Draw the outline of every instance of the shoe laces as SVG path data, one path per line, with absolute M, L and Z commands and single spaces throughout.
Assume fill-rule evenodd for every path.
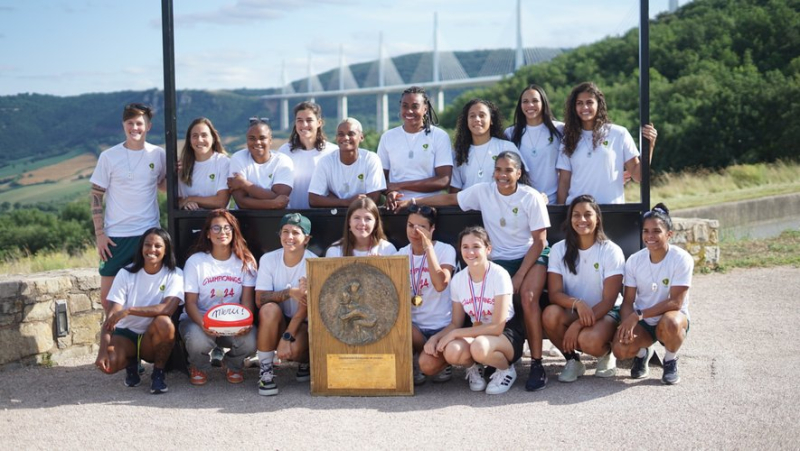
M 503 370 L 497 369 L 490 377 L 490 381 L 495 381 L 495 379 L 504 379 L 509 375 L 510 371 L 510 369 Z M 502 380 L 497 383 L 506 384 L 507 380 Z
M 480 374 L 480 370 L 477 366 L 473 366 L 469 368 L 468 368 L 466 374 L 467 372 L 465 379 L 469 380 L 471 382 L 482 377 Z
M 272 381 L 274 377 L 273 366 L 272 364 L 267 364 L 269 365 L 262 366 L 260 370 L 259 376 L 261 381 L 267 383 Z

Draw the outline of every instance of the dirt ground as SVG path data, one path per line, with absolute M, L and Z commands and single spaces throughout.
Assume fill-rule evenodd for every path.
M 94 369 L 91 357 L 55 368 L 26 368 L 0 372 L 0 435 L 5 449 L 188 449 L 237 448 L 248 444 L 270 449 L 644 449 L 797 449 L 800 438 L 800 395 L 795 378 L 800 370 L 799 345 L 793 338 L 800 322 L 800 269 L 785 267 L 696 276 L 691 291 L 691 330 L 678 360 L 682 383 L 667 387 L 660 383 L 661 369 L 653 366 L 650 379 L 630 381 L 627 369 L 620 368 L 615 379 L 594 378 L 594 360 L 586 359 L 588 373 L 572 385 L 556 381 L 564 361 L 556 357 L 545 358 L 550 381 L 545 391 L 526 393 L 527 360 L 517 364 L 519 379 L 510 392 L 495 397 L 469 391 L 461 369 L 450 383 L 418 386 L 414 397 L 395 398 L 310 397 L 308 383 L 296 383 L 292 364 L 278 369 L 279 396 L 259 397 L 256 390 L 257 370 L 247 370 L 245 384 L 229 385 L 220 371 L 212 373 L 206 387 L 192 387 L 184 375 L 168 374 L 169 393 L 159 396 L 149 395 L 149 376 L 139 388 L 124 388 L 122 374 L 107 376 Z

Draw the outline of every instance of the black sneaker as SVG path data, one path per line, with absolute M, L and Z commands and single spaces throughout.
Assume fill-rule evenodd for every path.
M 548 381 L 547 375 L 540 359 L 532 359 L 529 376 L 525 386 L 526 391 L 537 391 L 545 388 Z
M 296 373 L 296 380 L 299 382 L 305 382 L 310 381 L 310 363 L 301 363 L 298 365 L 298 369 Z
M 274 372 L 272 363 L 270 363 L 261 366 L 258 387 L 259 395 L 268 396 L 278 395 L 278 388 L 274 378 Z
M 212 367 L 222 367 L 222 363 L 224 356 L 224 350 L 218 347 L 216 347 L 210 352 L 211 363 Z
M 165 393 L 169 390 L 165 382 L 165 374 L 163 369 L 158 368 L 154 368 L 151 377 L 151 385 L 150 390 L 151 394 L 160 394 Z
M 631 378 L 636 379 L 640 379 L 649 377 L 649 361 L 652 356 L 653 352 L 652 347 L 647 348 L 647 352 L 645 358 L 634 357 L 633 362 L 631 369 Z
M 677 357 L 674 359 L 669 361 L 665 361 L 663 365 L 663 369 L 662 382 L 667 385 L 674 385 L 680 383 L 680 378 L 678 373 L 677 364 Z
M 140 385 L 141 381 L 140 375 L 138 371 L 138 362 L 133 364 L 126 367 L 126 376 L 124 382 L 125 386 L 130 387 L 136 387 Z

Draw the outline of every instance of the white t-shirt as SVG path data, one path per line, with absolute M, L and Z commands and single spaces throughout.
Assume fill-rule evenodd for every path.
M 493 179 L 494 169 L 497 156 L 504 151 L 511 151 L 519 154 L 518 150 L 512 142 L 492 137 L 487 143 L 478 146 L 472 145 L 469 150 L 467 163 L 457 167 L 455 155 L 453 158 L 454 163 L 451 182 L 451 186 L 459 189 L 463 189 L 481 182 L 490 183 Z
M 133 307 L 147 307 L 161 304 L 166 297 L 178 297 L 182 306 L 184 299 L 184 289 L 183 274 L 180 268 L 170 271 L 165 265 L 157 274 L 148 274 L 143 268 L 134 274 L 124 269 L 119 271 L 113 282 L 108 295 L 108 301 L 123 305 L 123 309 L 129 309 Z M 117 322 L 116 327 L 130 330 L 138 334 L 144 334 L 154 318 L 130 315 Z
M 423 304 L 419 306 L 411 306 L 412 318 L 412 323 L 420 329 L 435 330 L 443 328 L 451 323 L 452 309 L 449 286 L 441 292 L 437 292 L 431 281 L 427 257 L 422 255 L 414 256 L 410 244 L 398 250 L 397 255 L 409 255 L 411 294 L 420 294 L 423 298 Z M 456 265 L 456 255 L 454 247 L 444 242 L 436 241 L 433 248 L 440 266 L 451 265 L 454 269 Z M 420 288 L 419 293 L 415 293 L 415 287 Z
M 303 257 L 299 263 L 292 267 L 288 267 L 284 262 L 284 250 L 281 248 L 263 255 L 260 260 L 258 274 L 255 289 L 258 291 L 277 291 L 292 287 L 298 286 L 301 278 L 306 276 L 306 259 L 318 257 L 313 253 L 306 250 Z M 279 303 L 284 315 L 292 318 L 298 310 L 298 301 L 292 298 Z
M 511 277 L 505 269 L 495 263 L 490 262 L 490 268 L 486 277 L 486 288 L 483 287 L 484 282 L 472 283 L 474 300 L 470 291 L 470 279 L 468 270 L 464 269 L 455 274 L 452 279 L 450 285 L 451 301 L 462 305 L 465 313 L 469 316 L 473 323 L 480 321 L 484 324 L 491 323 L 494 311 L 495 296 L 502 295 L 513 295 L 513 288 Z M 512 300 L 509 298 L 507 322 L 513 318 L 515 313 Z M 478 318 L 476 312 L 483 312 Z
M 683 286 L 690 287 L 694 265 L 694 261 L 691 255 L 683 249 L 670 244 L 668 251 L 664 259 L 656 265 L 651 263 L 648 249 L 643 249 L 630 256 L 625 266 L 624 286 L 636 288 L 635 308 L 644 310 L 668 298 L 671 286 Z M 689 295 L 687 291 L 680 311 L 689 319 Z M 661 317 L 659 316 L 644 319 L 649 325 L 656 326 Z
M 567 157 L 562 148 L 557 161 L 557 169 L 571 172 L 570 185 L 566 205 L 576 197 L 583 194 L 591 194 L 599 204 L 625 204 L 623 171 L 625 163 L 631 159 L 639 156 L 639 152 L 632 137 L 627 129 L 618 125 L 610 124 L 604 129 L 605 135 L 597 148 L 593 148 L 591 131 L 582 131 L 580 141 L 571 157 Z
M 335 152 L 339 148 L 335 145 L 326 141 L 322 151 L 316 149 L 306 150 L 301 148 L 297 148 L 292 151 L 288 142 L 282 145 L 277 152 L 287 156 L 292 160 L 294 169 L 293 184 L 293 189 L 291 193 L 288 208 L 297 209 L 310 209 L 308 197 L 309 187 L 312 182 L 315 169 L 321 159 L 326 156 Z
M 213 306 L 224 303 L 232 303 L 241 304 L 242 287 L 254 287 L 256 283 L 256 268 L 246 271 L 242 271 L 242 261 L 234 254 L 226 261 L 216 260 L 210 253 L 198 252 L 189 257 L 184 266 L 184 292 L 189 293 L 198 293 L 197 306 L 202 316 Z M 181 316 L 181 321 L 189 317 L 185 311 Z
M 319 161 L 307 193 L 325 196 L 331 193 L 340 199 L 347 199 L 359 194 L 365 194 L 386 189 L 386 184 L 380 159 L 376 154 L 365 149 L 358 149 L 358 157 L 352 165 L 346 165 L 341 162 L 339 152 L 334 152 L 326 156 Z
M 550 227 L 549 216 L 544 201 L 539 193 L 530 186 L 518 184 L 516 192 L 508 196 L 500 195 L 495 182 L 490 183 L 479 183 L 459 192 L 457 196 L 459 207 L 463 210 L 480 210 L 484 225 L 492 241 L 491 259 L 496 260 L 512 260 L 523 258 L 533 243 L 532 231 Z
M 538 191 L 546 193 L 551 204 L 555 204 L 557 200 L 558 175 L 556 165 L 561 145 L 561 139 L 555 134 L 551 136 L 550 131 L 544 123 L 537 126 L 527 126 L 521 138 L 519 151 L 525 164 L 533 187 Z M 513 136 L 514 126 L 505 129 L 505 136 L 510 140 Z M 553 121 L 558 131 L 563 134 L 564 123 L 557 121 Z
M 105 209 L 104 224 L 105 234 L 110 237 L 126 237 L 139 236 L 150 228 L 158 226 L 160 217 L 157 197 L 158 185 L 166 177 L 166 151 L 162 148 L 145 142 L 144 149 L 138 151 L 130 150 L 121 143 L 101 153 L 96 167 L 90 179 L 91 183 L 105 189 Z
M 396 247 L 386 240 L 380 240 L 379 243 L 368 251 L 353 250 L 353 256 L 357 257 L 372 256 L 392 256 L 397 252 Z M 342 250 L 341 245 L 333 245 L 326 250 L 325 257 L 342 257 Z
M 577 274 L 573 274 L 563 260 L 566 250 L 566 241 L 562 240 L 552 246 L 549 259 L 548 272 L 562 275 L 563 289 L 564 293 L 582 300 L 590 307 L 594 307 L 602 301 L 603 293 L 603 286 L 606 278 L 624 274 L 625 260 L 623 252 L 619 246 L 609 240 L 602 242 L 596 242 L 587 250 L 579 250 L 578 261 L 576 265 Z M 615 306 L 621 304 L 622 298 L 620 293 L 615 302 Z
M 293 187 L 294 172 L 294 166 L 292 160 L 285 155 L 277 152 L 271 151 L 269 160 L 263 164 L 255 162 L 252 157 L 249 150 L 245 148 L 236 152 L 231 159 L 229 177 L 233 177 L 237 173 L 242 174 L 245 179 L 265 189 L 270 190 L 273 185 L 280 184 Z
M 451 144 L 449 136 L 446 132 L 435 126 L 430 126 L 430 133 L 426 134 L 424 130 L 420 132 L 411 134 L 406 132 L 400 126 L 389 130 L 381 136 L 377 152 L 382 164 L 383 169 L 389 171 L 389 182 L 399 182 L 421 180 L 435 176 L 435 168 L 453 165 Z M 438 194 L 440 192 L 421 193 L 405 190 L 400 191 L 406 199 L 413 197 L 426 197 Z
M 188 186 L 183 181 L 179 179 L 179 197 L 183 198 L 191 196 L 204 197 L 214 196 L 220 191 L 228 189 L 227 182 L 227 178 L 230 172 L 230 158 L 225 154 L 214 152 L 208 160 L 201 162 L 195 161 L 192 173 L 192 185 Z

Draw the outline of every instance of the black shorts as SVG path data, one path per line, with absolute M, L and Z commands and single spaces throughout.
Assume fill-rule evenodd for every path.
M 507 322 L 503 331 L 503 335 L 510 341 L 513 349 L 513 357 L 509 364 L 513 364 L 522 357 L 524 343 L 526 339 L 522 321 L 522 313 L 521 312 L 515 312 L 515 316 Z

